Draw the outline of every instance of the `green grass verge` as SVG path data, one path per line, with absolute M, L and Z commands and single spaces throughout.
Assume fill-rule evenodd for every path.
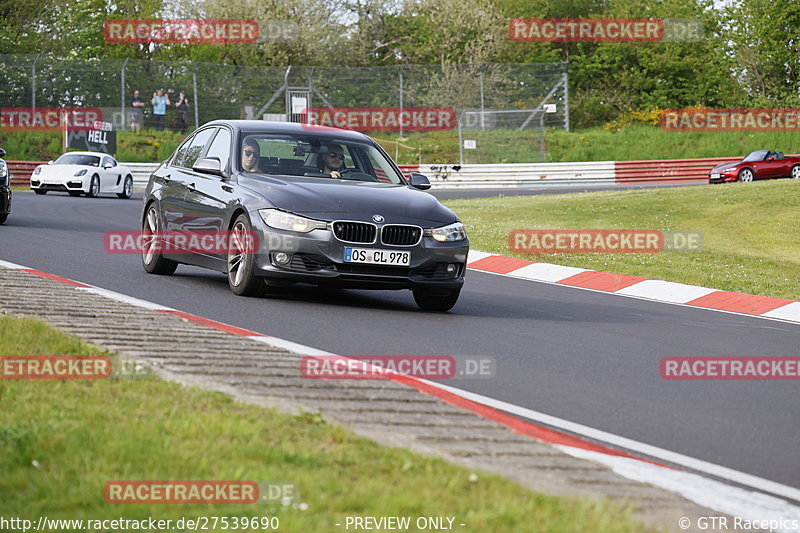
M 551 129 L 546 132 L 546 162 L 667 159 L 743 156 L 753 150 L 766 148 L 781 151 L 787 154 L 800 153 L 797 135 L 789 132 L 729 133 L 697 132 L 687 133 L 666 132 L 655 126 L 635 124 L 616 130 L 597 128 L 567 132 L 561 129 Z M 392 132 L 375 132 L 371 135 L 378 139 L 387 152 L 401 164 L 455 163 L 459 161 L 458 132 L 454 131 L 406 132 L 403 140 L 396 144 L 396 134 Z M 538 148 L 539 144 L 538 136 L 529 131 L 505 131 L 472 132 L 465 137 L 478 141 L 479 150 L 465 150 L 466 163 L 501 163 L 539 162 Z M 118 133 L 118 160 L 126 162 L 156 162 L 164 160 L 174 151 L 185 136 L 177 132 L 146 130 L 139 133 L 123 131 Z M 61 134 L 57 132 L 0 132 L 0 144 L 8 153 L 7 158 L 13 160 L 49 160 L 61 155 Z
M 471 248 L 531 260 L 704 286 L 718 289 L 800 300 L 800 225 L 796 222 L 800 207 L 800 180 L 773 180 L 764 182 L 657 189 L 597 192 L 561 195 L 547 195 L 454 200 L 446 202 L 467 226 Z M 588 228 L 683 230 L 702 231 L 704 248 L 698 253 L 665 252 L 652 254 L 518 254 L 509 252 L 507 238 L 511 229 L 581 229 Z
M 483 474 L 470 481 L 471 472 L 438 459 L 395 448 L 383 447 L 340 428 L 327 425 L 316 415 L 293 416 L 236 402 L 224 394 L 201 391 L 150 377 L 137 379 L 75 380 L 0 380 L 0 516 L 36 520 L 40 516 L 65 519 L 154 518 L 159 519 L 207 516 L 279 516 L 281 531 L 313 532 L 334 531 L 344 516 L 455 516 L 465 532 L 647 532 L 616 504 L 557 498 L 534 493 L 498 476 Z M 297 485 L 306 510 L 296 505 L 112 505 L 104 502 L 103 487 L 108 480 L 149 480 L 221 480 L 290 481 Z M 101 352 L 40 322 L 0 316 L 0 355 L 97 354 Z

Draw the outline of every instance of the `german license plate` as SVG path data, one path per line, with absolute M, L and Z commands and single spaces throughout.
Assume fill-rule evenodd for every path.
M 718 173 L 712 173 L 711 175 L 711 179 L 719 179 L 721 175 Z
M 373 264 L 397 266 L 410 266 L 411 251 L 399 251 L 375 249 L 351 248 L 349 247 L 345 249 L 344 261 L 347 262 Z

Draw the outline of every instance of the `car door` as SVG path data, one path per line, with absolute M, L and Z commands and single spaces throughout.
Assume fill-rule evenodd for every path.
M 235 202 L 234 189 L 230 183 L 219 176 L 186 169 L 187 180 L 185 200 L 185 214 L 183 230 L 191 234 L 226 232 L 227 228 L 228 207 Z M 230 175 L 230 169 L 232 142 L 231 130 L 221 126 L 200 157 L 217 157 L 220 161 L 220 168 L 226 175 Z M 199 251 L 203 257 L 196 258 L 199 264 L 225 272 L 227 256 L 224 250 L 212 248 L 208 250 L 204 249 Z
M 752 169 L 754 174 L 754 179 L 762 179 L 768 176 L 769 168 L 769 164 L 766 160 L 771 152 L 765 152 L 761 159 L 754 161 L 750 162 L 749 165 Z
M 194 137 L 192 134 L 180 146 L 171 159 L 157 169 L 151 177 L 159 189 L 157 195 L 159 199 L 159 210 L 162 222 L 162 227 L 165 231 L 172 232 L 180 229 L 183 215 L 185 190 L 185 181 L 182 171 L 181 164 Z
M 101 169 L 99 170 L 100 182 L 100 192 L 114 192 L 121 178 L 119 175 L 118 166 L 115 160 L 109 156 L 103 156 L 101 163 Z

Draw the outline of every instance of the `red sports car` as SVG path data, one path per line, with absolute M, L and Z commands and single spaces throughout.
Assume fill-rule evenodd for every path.
M 718 165 L 711 169 L 709 173 L 709 183 L 718 183 L 735 181 L 750 182 L 756 179 L 781 178 L 785 177 L 800 178 L 800 156 L 786 156 L 781 152 L 777 152 L 766 150 L 758 150 L 750 153 L 741 161 L 734 163 L 729 163 Z

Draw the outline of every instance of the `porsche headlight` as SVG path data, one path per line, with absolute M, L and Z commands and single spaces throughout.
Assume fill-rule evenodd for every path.
M 326 229 L 327 225 L 326 222 L 311 219 L 275 209 L 263 209 L 258 212 L 265 224 L 272 228 L 276 229 L 303 233 L 307 233 L 315 229 Z
M 7 176 L 8 172 L 6 163 L 4 161 L 0 160 L 0 178 L 4 178 Z
M 424 232 L 424 236 L 432 237 L 439 242 L 456 242 L 464 240 L 467 238 L 465 227 L 462 223 L 458 222 L 437 228 L 427 229 Z
M 75 173 L 74 176 L 77 177 L 85 175 L 87 173 L 87 169 L 82 169 Z
M 34 175 L 39 175 L 41 172 L 43 167 L 39 166 L 34 170 Z

